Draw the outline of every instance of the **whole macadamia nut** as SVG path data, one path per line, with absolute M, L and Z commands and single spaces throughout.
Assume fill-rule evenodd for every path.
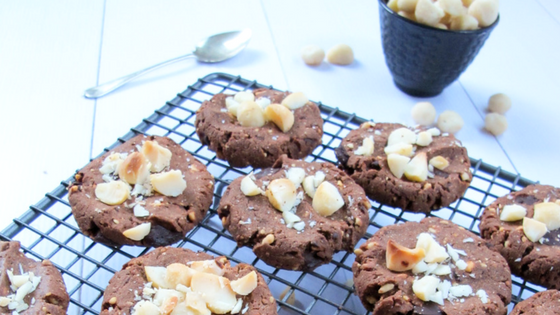
M 490 113 L 486 115 L 485 120 L 485 129 L 487 130 L 494 135 L 498 136 L 504 133 L 508 126 L 507 120 L 506 117 L 498 113 Z
M 310 45 L 303 47 L 301 51 L 301 56 L 303 60 L 307 65 L 316 66 L 321 64 L 325 56 L 324 50 L 320 47 L 316 45 Z
M 463 15 L 467 13 L 467 9 L 463 6 L 463 4 L 461 0 L 438 0 L 437 4 L 447 13 L 453 16 L 458 16 Z
M 436 116 L 436 110 L 434 106 L 429 102 L 419 102 L 413 106 L 411 112 L 412 118 L 416 124 L 425 126 L 429 126 L 433 124 L 435 120 Z
M 416 6 L 415 13 L 416 21 L 427 25 L 434 26 L 438 24 L 441 18 L 443 18 L 445 15 L 444 11 L 438 6 L 430 0 L 419 0 Z
M 491 96 L 488 102 L 488 111 L 501 114 L 503 115 L 504 114 L 510 109 L 512 105 L 512 101 L 511 100 L 507 95 L 502 93 L 498 93 Z
M 399 10 L 404 11 L 411 13 L 413 13 L 414 12 L 417 5 L 418 0 L 397 0 L 397 6 Z
M 354 59 L 353 52 L 349 45 L 343 44 L 338 44 L 329 49 L 327 53 L 327 59 L 329 63 L 340 65 L 348 65 L 352 63 Z
M 464 122 L 462 118 L 459 114 L 455 112 L 450 110 L 446 110 L 439 115 L 437 122 L 437 126 L 442 132 L 454 134 L 460 130 L 464 126 Z
M 485 27 L 490 25 L 495 22 L 498 16 L 499 4 L 498 0 L 474 0 L 471 4 L 468 9 L 468 14 L 474 17 L 478 20 L 480 26 Z

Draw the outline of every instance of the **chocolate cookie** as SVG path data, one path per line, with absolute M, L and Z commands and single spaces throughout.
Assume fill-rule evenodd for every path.
M 238 178 L 231 183 L 223 195 L 218 210 L 219 215 L 225 228 L 229 231 L 240 246 L 245 245 L 252 247 L 255 254 L 266 263 L 274 267 L 291 270 L 312 270 L 320 265 L 330 262 L 334 253 L 342 250 L 351 251 L 360 238 L 365 234 L 369 221 L 368 211 L 370 205 L 362 189 L 349 177 L 330 163 L 308 162 L 290 159 L 286 156 L 282 156 L 271 169 L 266 169 L 257 174 Z
M 353 265 L 354 282 L 357 294 L 366 308 L 374 314 L 506 314 L 508 305 L 511 299 L 511 276 L 505 260 L 497 253 L 487 248 L 481 238 L 449 221 L 434 217 L 428 217 L 419 222 L 411 222 L 383 227 L 356 251 L 356 260 Z
M 242 92 L 235 95 L 218 94 L 202 104 L 196 115 L 196 130 L 201 143 L 206 145 L 217 154 L 218 158 L 228 161 L 232 167 L 242 167 L 251 166 L 257 168 L 270 167 L 283 153 L 294 159 L 303 158 L 312 153 L 315 148 L 321 144 L 323 123 L 318 106 L 314 103 L 309 101 L 300 93 L 296 94 L 293 98 L 299 94 L 298 101 L 303 97 L 303 102 L 293 105 L 289 105 L 291 110 L 285 110 L 289 107 L 274 105 L 279 108 L 278 115 L 291 115 L 283 125 L 276 120 L 267 122 L 262 116 L 267 111 L 260 110 L 261 107 L 267 107 L 271 104 L 285 103 L 286 98 L 292 93 L 265 89 L 256 89 L 252 93 Z M 240 95 L 251 98 L 258 102 L 258 106 L 251 102 L 259 113 L 257 118 L 249 119 L 249 123 L 240 123 L 241 117 L 236 117 L 239 103 L 234 99 L 241 101 L 244 99 Z M 289 122 L 293 122 L 292 127 L 287 130 Z M 228 110 L 227 102 L 230 106 Z M 284 130 L 280 126 L 284 126 Z
M 441 134 L 437 128 L 425 129 L 410 129 L 400 124 L 382 123 L 373 124 L 368 122 L 361 125 L 359 129 L 351 131 L 343 140 L 335 152 L 340 165 L 359 185 L 363 187 L 369 197 L 379 203 L 409 211 L 426 213 L 447 206 L 462 196 L 472 179 L 472 175 L 470 171 L 470 162 L 466 150 L 452 134 Z
M 530 315 L 560 315 L 560 292 L 556 290 L 549 290 L 541 292 L 535 293 L 534 295 L 527 299 L 518 303 L 514 308 L 510 314 L 511 315 L 519 315 L 523 314 Z
M 553 289 L 560 289 L 560 228 L 560 189 L 544 185 L 531 185 L 521 190 L 507 195 L 496 200 L 483 211 L 479 227 L 482 237 L 486 239 L 488 246 L 506 258 L 513 274 L 517 275 L 528 281 Z M 547 215 L 550 211 L 551 215 Z
M 160 247 L 149 253 L 131 260 L 123 266 L 122 270 L 116 273 L 110 281 L 104 293 L 101 314 L 144 314 L 153 314 L 152 309 L 157 314 L 211 314 L 244 314 L 248 315 L 269 314 L 277 314 L 276 302 L 263 278 L 253 266 L 242 263 L 232 267 L 226 257 L 215 257 L 201 252 L 197 253 L 187 249 L 167 247 Z M 199 312 L 188 312 L 187 309 L 194 309 Z
M 50 261 L 46 260 L 39 262 L 26 257 L 20 250 L 20 243 L 15 241 L 11 242 L 4 242 L 0 241 L 0 313 L 5 314 L 43 314 L 62 315 L 66 313 L 69 302 L 69 297 L 61 275 L 58 269 L 53 266 Z
M 171 244 L 180 240 L 203 219 L 212 201 L 214 182 L 212 175 L 207 171 L 205 166 L 171 139 L 164 137 L 138 135 L 91 162 L 75 175 L 75 181 L 69 188 L 69 200 L 73 214 L 82 232 L 97 242 L 114 245 L 159 246 Z

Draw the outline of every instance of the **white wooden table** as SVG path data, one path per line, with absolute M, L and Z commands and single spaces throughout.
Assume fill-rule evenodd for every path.
M 168 100 L 201 77 L 216 71 L 234 74 L 282 89 L 305 92 L 311 99 L 377 121 L 412 123 L 409 110 L 419 99 L 405 95 L 395 87 L 384 61 L 380 38 L 377 0 L 348 2 L 330 0 L 296 1 L 194 1 L 172 0 L 161 2 L 130 0 L 108 1 L 2 1 L 0 5 L 0 164 L 3 170 L 1 185 L 2 212 L 0 223 L 2 228 L 65 179 Z M 560 6 L 557 0 L 501 0 L 501 21 L 469 69 L 440 95 L 429 99 L 440 112 L 449 109 L 459 112 L 465 120 L 465 126 L 457 135 L 468 149 L 471 156 L 542 183 L 560 186 L 558 160 L 560 149 L 558 142 L 560 109 Z M 211 65 L 188 60 L 156 71 L 99 100 L 87 100 L 82 95 L 86 88 L 186 53 L 202 38 L 212 34 L 247 27 L 253 29 L 253 39 L 245 52 L 227 62 Z M 347 43 L 354 49 L 356 60 L 350 67 L 334 66 L 326 63 L 316 68 L 305 66 L 299 56 L 301 47 L 315 43 L 326 50 L 337 43 Z M 509 128 L 503 136 L 495 137 L 482 130 L 488 96 L 498 92 L 507 93 L 513 99 L 513 107 L 507 114 Z

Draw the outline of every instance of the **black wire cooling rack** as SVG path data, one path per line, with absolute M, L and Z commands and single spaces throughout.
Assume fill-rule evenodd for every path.
M 206 218 L 181 241 L 174 246 L 204 251 L 216 255 L 224 255 L 234 263 L 244 262 L 256 266 L 263 275 L 277 300 L 280 314 L 368 314 L 353 291 L 351 266 L 355 258 L 354 253 L 337 253 L 332 262 L 307 273 L 272 268 L 257 258 L 248 247 L 238 248 L 231 236 L 222 226 L 216 210 L 223 190 L 232 179 L 250 172 L 250 168 L 240 169 L 232 168 L 201 144 L 195 132 L 195 112 L 203 101 L 218 93 L 234 93 L 241 90 L 268 87 L 257 82 L 226 74 L 214 73 L 200 79 L 143 121 L 106 150 L 111 149 L 139 133 L 152 135 L 169 136 L 206 165 L 217 181 L 213 204 Z M 27 256 L 37 259 L 50 259 L 61 271 L 71 299 L 68 314 L 98 314 L 101 306 L 103 292 L 113 274 L 117 271 L 130 259 L 146 253 L 150 249 L 124 246 L 116 248 L 96 243 L 82 235 L 72 215 L 67 198 L 67 188 L 73 177 L 70 177 L 1 232 L 0 239 L 20 241 Z M 450 206 L 433 213 L 439 217 L 450 220 L 478 234 L 478 218 L 484 208 L 498 197 L 533 183 L 528 180 L 484 163 L 479 160 L 471 159 L 474 178 L 470 186 L 462 198 Z M 334 150 L 340 143 L 342 138 L 366 120 L 351 114 L 318 103 L 324 120 L 324 134 L 321 145 L 306 160 L 336 162 Z M 399 222 L 421 220 L 425 215 L 405 212 L 373 202 L 367 234 L 358 245 L 362 243 L 381 227 Z M 543 288 L 513 277 L 513 303 L 528 297 Z

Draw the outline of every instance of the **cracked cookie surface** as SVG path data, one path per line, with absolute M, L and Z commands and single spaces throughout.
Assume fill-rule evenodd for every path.
M 523 220 L 507 222 L 500 219 L 500 211 L 507 205 L 519 205 L 526 209 L 525 217 L 534 218 L 534 205 L 546 201 L 560 203 L 560 189 L 546 185 L 531 185 L 519 191 L 511 193 L 496 200 L 484 210 L 479 227 L 482 237 L 487 240 L 488 246 L 506 258 L 513 274 L 521 277 L 528 281 L 544 286 L 550 289 L 560 289 L 560 229 L 548 231 L 541 240 L 543 242 L 533 242 L 526 237 L 523 230 Z
M 171 244 L 180 240 L 205 217 L 206 213 L 212 202 L 214 183 L 213 178 L 204 165 L 171 139 L 166 137 L 138 135 L 92 161 L 75 175 L 75 181 L 69 188 L 69 201 L 72 208 L 72 212 L 82 232 L 95 241 L 110 245 L 162 246 Z M 169 149 L 172 155 L 168 169 L 175 170 L 180 170 L 187 184 L 186 188 L 176 197 L 163 195 L 154 191 L 152 195 L 148 196 L 130 197 L 122 203 L 115 205 L 111 205 L 101 202 L 96 196 L 96 186 L 105 182 L 104 177 L 100 170 L 106 157 L 114 153 L 132 154 L 147 140 L 158 142 L 160 146 Z M 150 223 L 150 231 L 142 240 L 136 240 L 126 237 L 123 232 L 146 223 Z M 136 204 L 140 204 L 145 214 L 141 216 L 135 215 L 134 209 Z
M 389 137 L 392 132 L 405 126 L 400 124 L 386 123 L 364 123 L 359 129 L 353 130 L 344 138 L 335 152 L 336 156 L 342 167 L 359 185 L 363 187 L 368 197 L 382 204 L 400 208 L 406 211 L 429 213 L 447 206 L 462 196 L 472 179 L 472 175 L 469 169 L 470 163 L 466 150 L 454 136 L 445 134 L 433 137 L 433 141 L 427 146 L 416 146 L 415 155 L 426 153 L 428 162 L 434 157 L 441 156 L 447 160 L 449 164 L 444 170 L 434 168 L 432 178 L 428 177 L 424 182 L 417 182 L 409 180 L 404 176 L 397 178 L 389 168 L 388 156 L 385 152 Z M 366 156 L 356 154 L 356 150 L 362 145 L 364 138 L 373 138 L 374 146 L 373 154 Z M 417 131 L 422 131 L 426 129 L 412 130 Z
M 538 292 L 527 299 L 518 303 L 514 308 L 510 314 L 511 315 L 560 315 L 560 292 L 556 290 L 546 290 L 548 291 Z
M 322 143 L 323 123 L 318 106 L 312 102 L 308 102 L 302 107 L 293 110 L 294 123 L 291 129 L 284 133 L 272 122 L 267 122 L 261 127 L 243 127 L 233 115 L 227 112 L 226 105 L 226 99 L 232 95 L 218 94 L 203 103 L 197 112 L 195 125 L 198 136 L 202 144 L 208 145 L 209 149 L 215 152 L 218 158 L 228 161 L 232 167 L 242 167 L 251 166 L 255 168 L 270 167 L 281 155 L 286 154 L 291 158 L 298 159 L 303 158 L 312 153 L 315 148 Z M 253 91 L 255 98 L 269 98 L 272 104 L 280 102 L 291 93 L 277 91 L 269 89 L 257 89 Z

